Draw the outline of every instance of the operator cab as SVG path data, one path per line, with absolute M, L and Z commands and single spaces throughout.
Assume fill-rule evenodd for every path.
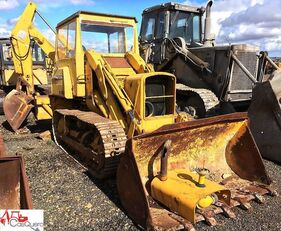
M 153 44 L 152 51 L 154 60 L 149 60 L 153 63 L 160 63 L 162 54 L 161 53 L 161 47 L 164 40 L 167 39 L 181 38 L 181 45 L 194 46 L 194 44 L 200 44 L 203 42 L 202 33 L 202 19 L 205 9 L 203 8 L 195 7 L 174 3 L 167 3 L 148 8 L 143 11 L 142 18 L 142 22 L 140 35 L 139 39 L 141 46 L 141 53 L 146 51 L 142 50 L 145 46 L 145 44 Z
M 14 72 L 14 65 L 12 57 L 12 51 L 11 42 L 9 38 L 0 38 L 0 77 L 1 85 L 7 86 L 11 86 L 16 85 L 17 81 L 17 77 Z M 31 44 L 32 60 L 34 70 L 39 69 L 45 69 L 46 67 L 45 53 L 43 51 L 34 40 L 31 40 Z
M 58 59 L 65 59 L 70 58 L 82 51 L 93 50 L 98 53 L 103 55 L 112 54 L 119 54 L 119 56 L 130 51 L 136 51 L 139 47 L 135 47 L 137 41 L 134 41 L 135 34 L 134 33 L 136 19 L 132 17 L 119 16 L 92 12 L 79 11 L 58 24 L 57 29 L 58 33 L 56 47 Z

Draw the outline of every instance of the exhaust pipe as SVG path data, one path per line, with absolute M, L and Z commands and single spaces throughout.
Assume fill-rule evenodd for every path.
M 171 145 L 171 140 L 168 140 L 164 143 L 163 148 L 161 155 L 161 160 L 160 164 L 161 162 L 160 169 L 160 179 L 161 181 L 165 181 L 167 180 L 167 176 L 168 160 L 168 151 Z
M 212 46 L 214 38 L 213 37 L 211 34 L 211 7 L 213 3 L 213 1 L 210 1 L 207 3 L 206 10 L 205 24 L 204 31 L 204 47 Z

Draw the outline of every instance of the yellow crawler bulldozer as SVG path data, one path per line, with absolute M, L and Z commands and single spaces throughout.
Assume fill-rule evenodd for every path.
M 211 225 L 215 224 L 214 214 L 222 213 L 232 218 L 236 215 L 229 209 L 235 205 L 248 209 L 250 200 L 264 201 L 263 195 L 268 194 L 274 195 L 275 191 L 270 186 L 271 182 L 267 174 L 258 149 L 249 130 L 246 115 L 239 113 L 199 120 L 189 120 L 188 114 L 176 112 L 176 80 L 174 75 L 163 72 L 156 72 L 140 58 L 135 18 L 90 12 L 80 11 L 65 19 L 57 25 L 57 33 L 54 69 L 50 99 L 53 116 L 53 132 L 57 144 L 81 161 L 95 177 L 103 179 L 117 173 L 117 185 L 121 201 L 129 216 L 144 229 L 173 229 L 191 228 L 194 223 L 204 220 Z M 30 3 L 27 7 L 36 7 L 34 3 Z

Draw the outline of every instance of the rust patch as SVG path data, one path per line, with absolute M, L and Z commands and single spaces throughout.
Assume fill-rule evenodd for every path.
M 0 158 L 3 156 L 5 156 L 5 146 L 3 141 L 3 137 L 1 133 L 0 134 Z
M 131 68 L 130 64 L 127 61 L 124 57 L 103 57 L 107 63 L 112 67 L 110 68 Z
M 29 186 L 26 174 L 23 160 L 21 156 L 17 156 L 13 157 L 4 157 L 0 158 L 0 209 L 31 209 L 32 207 L 31 195 L 29 190 Z
M 165 126 L 155 132 L 138 136 L 128 140 L 126 144 L 126 150 L 118 169 L 119 175 L 117 178 L 120 196 L 121 201 L 127 211 L 129 216 L 137 223 L 141 222 L 142 227 L 148 227 L 157 230 L 162 230 L 169 229 L 174 230 L 179 229 L 194 230 L 193 226 L 190 222 L 168 210 L 166 206 L 156 202 L 149 195 L 151 194 L 150 185 L 153 178 L 159 173 L 160 167 L 160 155 L 163 150 L 163 145 L 167 140 L 171 140 L 171 145 L 169 149 L 168 166 L 168 170 L 172 170 L 182 168 L 191 170 L 195 167 L 206 167 L 212 172 L 208 178 L 221 184 L 231 192 L 231 196 L 230 207 L 221 202 L 218 202 L 205 209 L 196 210 L 195 218 L 196 222 L 204 222 L 210 225 L 216 225 L 215 214 L 222 214 L 229 218 L 236 218 L 235 214 L 231 208 L 238 206 L 245 209 L 250 209 L 250 200 L 254 200 L 260 203 L 264 203 L 264 195 L 277 195 L 276 191 L 269 186 L 270 180 L 265 170 L 260 154 L 250 133 L 244 113 L 236 113 L 231 115 L 222 116 Z M 142 212 L 140 212 L 139 206 L 142 206 Z M 167 214 L 174 220 L 168 219 Z M 247 164 L 250 160 L 254 164 Z
M 15 90 L 13 90 L 5 97 L 4 101 L 3 106 L 5 116 L 8 122 L 14 131 L 16 131 L 22 124 L 30 112 L 33 107 L 34 106 L 30 104 L 33 99 L 32 97 L 27 95 L 23 92 Z

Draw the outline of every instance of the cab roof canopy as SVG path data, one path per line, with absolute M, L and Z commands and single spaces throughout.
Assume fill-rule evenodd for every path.
M 137 22 L 137 21 L 135 17 L 126 16 L 110 14 L 101 13 L 86 11 L 79 11 L 70 16 L 65 19 L 57 24 L 57 28 L 63 25 L 77 17 L 82 14 L 86 15 L 101 16 L 107 17 L 119 19 L 118 18 L 133 20 L 134 20 L 136 24 Z
M 188 12 L 197 13 L 203 14 L 205 12 L 205 8 L 203 7 L 190 6 L 182 4 L 180 4 L 172 2 L 167 2 L 169 3 L 165 3 L 157 5 L 147 8 L 143 11 L 143 14 L 146 14 L 154 11 L 171 10 L 177 10 L 184 11 Z

